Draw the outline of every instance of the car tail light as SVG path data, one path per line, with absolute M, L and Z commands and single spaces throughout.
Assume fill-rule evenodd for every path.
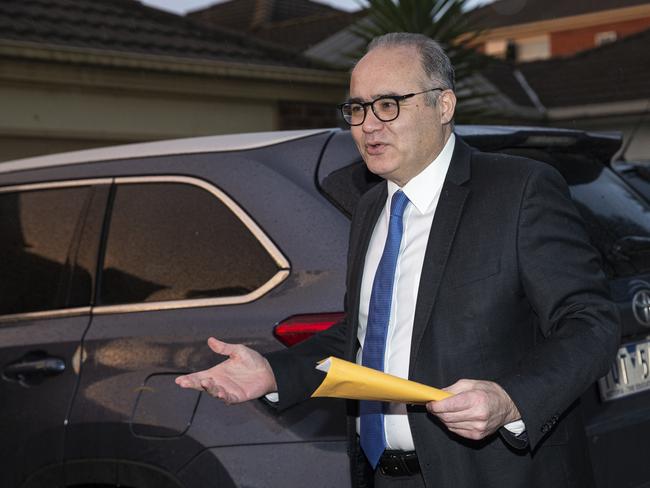
M 292 316 L 284 320 L 274 327 L 274 333 L 275 337 L 286 346 L 291 346 L 307 339 L 316 333 L 327 329 L 344 318 L 345 313 L 340 312 L 335 313 L 305 314 Z

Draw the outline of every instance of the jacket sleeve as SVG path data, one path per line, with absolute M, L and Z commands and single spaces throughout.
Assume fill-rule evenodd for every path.
M 293 347 L 266 355 L 275 375 L 279 396 L 278 409 L 284 409 L 308 398 L 324 379 L 324 373 L 315 369 L 316 363 L 325 358 L 331 356 L 349 359 L 350 353 L 354 353 L 356 339 L 353 335 L 354 331 L 350 330 L 356 322 L 356 318 L 349 316 L 350 311 L 358 308 L 349 303 L 350 295 L 346 293 L 344 301 L 345 318 L 330 328 Z M 352 264 L 359 251 L 358 247 L 364 222 L 369 218 L 369 211 L 375 205 L 381 204 L 385 199 L 385 185 L 378 185 L 363 195 L 356 208 L 351 222 L 347 261 L 346 288 L 350 288 Z
M 290 348 L 267 354 L 266 357 L 270 364 L 275 376 L 279 396 L 278 409 L 282 410 L 309 398 L 324 379 L 325 373 L 315 369 L 317 362 L 330 356 L 342 357 L 344 352 L 347 333 L 347 319 L 343 320 L 324 331 L 311 337 L 307 340 Z
M 539 330 L 538 339 L 533 348 L 511 373 L 497 380 L 517 406 L 526 425 L 528 440 L 532 450 L 551 431 L 565 410 L 598 378 L 606 373 L 618 347 L 620 332 L 619 318 L 616 306 L 610 299 L 607 282 L 601 269 L 599 257 L 590 244 L 581 219 L 572 203 L 564 180 L 551 166 L 537 165 L 530 172 L 521 197 L 517 239 L 517 260 L 522 286 L 536 318 Z

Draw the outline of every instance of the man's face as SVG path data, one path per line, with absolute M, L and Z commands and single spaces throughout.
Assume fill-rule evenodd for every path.
M 440 94 L 435 106 L 426 104 L 426 94 L 420 94 L 400 102 L 399 116 L 393 121 L 381 122 L 368 106 L 364 124 L 351 127 L 352 135 L 361 154 L 370 171 L 401 186 L 422 171 L 441 151 L 451 132 L 451 122 L 456 99 L 450 90 Z M 350 87 L 350 100 L 369 102 L 383 95 L 401 95 L 418 92 L 440 86 L 428 80 L 421 67 L 419 52 L 411 47 L 374 48 L 357 63 L 352 73 Z

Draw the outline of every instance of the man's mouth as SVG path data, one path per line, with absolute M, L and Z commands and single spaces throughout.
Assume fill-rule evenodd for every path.
M 383 143 L 379 142 L 375 143 L 367 143 L 365 144 L 366 152 L 371 155 L 375 155 L 380 154 L 386 149 L 387 145 Z

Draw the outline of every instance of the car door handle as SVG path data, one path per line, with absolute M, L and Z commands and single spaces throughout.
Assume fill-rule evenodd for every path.
M 15 381 L 26 387 L 38 384 L 47 377 L 54 376 L 63 373 L 66 368 L 65 362 L 62 358 L 46 356 L 41 353 L 31 353 L 17 361 L 4 366 L 2 375 L 4 379 L 11 381 Z

